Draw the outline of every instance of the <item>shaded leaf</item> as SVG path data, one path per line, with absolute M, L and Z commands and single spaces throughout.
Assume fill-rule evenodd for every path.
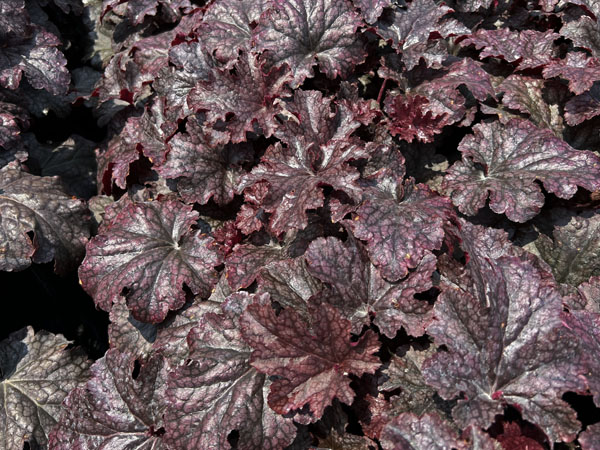
M 35 332 L 29 327 L 13 333 L 0 344 L 0 446 L 3 450 L 22 449 L 26 444 L 31 448 L 46 448 L 50 431 L 57 421 L 63 409 L 62 402 L 70 391 L 86 381 L 88 374 L 89 363 L 83 352 L 76 350 L 65 350 L 69 343 L 62 335 L 54 335 L 45 331 Z

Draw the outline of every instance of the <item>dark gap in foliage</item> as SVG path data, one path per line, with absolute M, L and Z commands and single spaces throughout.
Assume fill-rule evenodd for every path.
M 63 118 L 57 116 L 53 111 L 49 111 L 47 115 L 36 119 L 31 129 L 40 143 L 52 142 L 53 143 L 62 143 L 73 134 L 77 134 L 87 139 L 98 143 L 106 137 L 106 127 L 98 127 L 96 120 L 92 113 L 91 109 L 82 105 L 77 106 L 72 106 L 70 114 Z
M 5 302 L 5 311 L 0 317 L 0 340 L 5 339 L 11 333 L 31 324 L 35 330 L 44 330 L 63 335 L 85 350 L 91 359 L 101 358 L 108 348 L 107 328 L 109 323 L 107 312 L 96 309 L 90 298 L 79 285 L 76 272 L 63 278 L 54 273 L 53 263 L 33 265 L 21 272 L 0 272 L 0 283 L 3 287 Z
M 600 408 L 596 406 L 591 395 L 582 395 L 572 392 L 566 392 L 561 398 L 568 403 L 577 413 L 577 419 L 583 424 L 584 429 L 590 425 L 600 422 Z

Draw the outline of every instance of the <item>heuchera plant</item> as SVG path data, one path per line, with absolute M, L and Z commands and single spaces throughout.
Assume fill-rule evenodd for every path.
M 108 351 L 94 362 L 62 336 L 29 327 L 14 332 L 0 344 L 0 450 L 43 449 L 414 449 L 600 449 L 600 426 L 572 398 L 600 405 L 600 1 L 585 0 L 0 0 L 0 270 L 17 271 L 51 260 L 58 275 L 78 274 L 81 287 L 110 318 Z M 73 133 L 60 142 L 46 142 L 39 131 L 45 116 L 69 117 L 74 108 L 94 116 L 96 132 L 86 138 Z

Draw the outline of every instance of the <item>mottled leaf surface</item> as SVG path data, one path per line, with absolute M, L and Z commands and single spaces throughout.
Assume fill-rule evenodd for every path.
M 600 425 L 596 424 L 587 427 L 584 432 L 579 435 L 578 439 L 581 445 L 583 450 L 592 450 L 600 446 Z
M 498 88 L 499 91 L 504 92 L 502 104 L 509 108 L 517 110 L 524 113 L 529 114 L 531 121 L 540 127 L 546 127 L 553 131 L 558 137 L 562 137 L 562 132 L 564 128 L 562 117 L 558 105 L 552 105 L 547 103 L 544 97 L 544 80 L 513 74 L 506 78 Z
M 88 450 L 103 448 L 133 448 L 141 450 L 166 450 L 160 430 L 163 424 L 162 415 L 164 413 L 166 382 L 168 367 L 161 355 L 157 355 L 140 364 L 139 372 L 133 378 L 135 356 L 129 353 L 123 353 L 115 349 L 111 349 L 91 367 L 92 378 L 84 385 L 70 392 L 64 403 L 65 409 L 50 439 L 51 448 L 59 450 L 73 449 Z
M 565 108 L 565 120 L 569 125 L 574 126 L 600 115 L 600 85 L 594 85 L 590 90 L 580 95 L 575 96 L 566 103 Z
M 242 164 L 250 160 L 253 155 L 252 147 L 247 144 L 229 144 L 229 134 L 214 130 L 205 133 L 196 121 L 189 120 L 187 126 L 187 132 L 175 135 L 168 143 L 168 154 L 165 163 L 155 169 L 166 178 L 177 180 L 177 190 L 183 200 L 189 203 L 195 203 L 205 204 L 212 198 L 218 205 L 224 205 L 232 200 L 243 171 Z
M 15 90 L 19 85 L 23 72 L 32 86 L 37 89 L 44 89 L 53 94 L 57 95 L 66 93 L 70 80 L 70 74 L 66 67 L 66 59 L 57 47 L 61 44 L 60 40 L 54 35 L 38 27 L 32 28 L 32 33 L 21 29 L 19 37 L 5 38 L 0 53 L 0 85 L 6 88 Z
M 477 124 L 473 128 L 475 134 L 464 137 L 458 147 L 462 154 L 462 161 L 456 163 L 449 169 L 444 181 L 445 188 L 451 193 L 453 203 L 465 214 L 472 215 L 485 205 L 486 199 L 490 197 L 490 208 L 497 213 L 505 213 L 510 220 L 517 222 L 525 222 L 536 215 L 544 203 L 544 197 L 535 180 L 541 181 L 545 189 L 561 198 L 571 198 L 580 186 L 592 191 L 600 188 L 600 158 L 592 152 L 575 150 L 547 129 L 538 128 L 527 120 L 514 119 L 503 125 L 498 122 Z
M 541 233 L 534 243 L 539 254 L 550 266 L 557 281 L 577 287 L 592 276 L 600 275 L 600 215 L 595 211 L 587 211 L 580 215 L 569 214 L 566 210 L 553 211 L 552 218 L 555 224 L 552 238 Z
M 8 271 L 21 270 L 33 263 L 45 263 L 55 259 L 55 269 L 57 273 L 64 274 L 75 268 L 82 258 L 89 235 L 88 223 L 85 217 L 85 206 L 81 201 L 72 198 L 65 193 L 57 177 L 40 177 L 29 174 L 9 165 L 0 170 L 0 269 Z M 32 238 L 27 234 L 33 232 Z
M 550 62 L 552 58 L 553 42 L 561 36 L 551 31 L 542 32 L 533 30 L 526 30 L 519 32 L 515 32 L 505 28 L 500 28 L 495 30 L 480 29 L 475 33 L 460 42 L 460 45 L 465 46 L 472 44 L 478 49 L 482 49 L 479 57 L 484 58 L 490 56 L 499 57 L 509 62 L 517 64 L 519 70 L 531 69 L 546 65 Z
M 313 66 L 318 63 L 320 71 L 331 78 L 348 76 L 355 65 L 363 62 L 365 55 L 362 45 L 356 33 L 357 28 L 364 24 L 348 0 L 278 0 L 270 2 L 270 8 L 263 16 L 254 32 L 257 50 L 265 51 L 266 60 L 269 67 L 287 64 L 294 74 L 292 86 L 297 87 L 308 77 L 314 77 Z
M 463 449 L 466 447 L 463 441 L 459 441 L 456 431 L 445 421 L 437 414 L 426 414 L 421 417 L 409 412 L 399 415 L 394 419 L 383 429 L 381 437 L 381 443 L 384 450 L 418 450 L 422 449 L 437 450 L 445 450 L 449 448 Z
M 600 60 L 586 56 L 583 52 L 576 52 L 574 53 L 568 53 L 565 59 L 553 61 L 544 68 L 543 72 L 544 78 L 560 77 L 569 81 L 569 89 L 574 93 L 579 95 L 590 89 L 596 80 L 600 80 Z
M 561 320 L 562 298 L 553 282 L 530 263 L 517 257 L 502 256 L 495 260 L 467 266 L 467 278 L 445 286 L 434 307 L 435 320 L 427 331 L 438 345 L 445 344 L 449 352 L 439 352 L 423 364 L 423 372 L 428 383 L 435 387 L 443 398 L 451 399 L 463 392 L 465 396 L 453 410 L 453 416 L 460 426 L 465 427 L 470 424 L 485 428 L 492 423 L 496 414 L 501 414 L 505 403 L 516 405 L 525 419 L 539 425 L 553 441 L 573 438 L 579 426 L 574 413 L 560 397 L 565 392 L 582 390 L 582 367 L 576 364 L 577 344 L 568 334 L 569 330 Z
M 386 336 L 392 339 L 403 325 L 410 335 L 417 336 L 424 334 L 426 327 L 433 318 L 430 304 L 425 301 L 416 300 L 413 295 L 427 290 L 432 287 L 431 275 L 435 269 L 436 258 L 431 254 L 426 254 L 415 270 L 410 272 L 406 278 L 396 283 L 387 282 L 380 274 L 378 270 L 370 261 L 365 248 L 354 239 L 350 238 L 345 243 L 334 237 L 314 239 L 305 255 L 311 274 L 334 287 L 340 298 L 329 296 L 325 299 L 338 307 L 342 315 L 352 323 L 352 332 L 359 333 L 363 325 L 369 323 L 370 316 L 374 317 L 373 321 Z
M 360 189 L 356 182 L 359 176 L 358 171 L 347 162 L 368 156 L 368 150 L 364 143 L 356 138 L 350 140 L 349 135 L 359 126 L 359 122 L 353 120 L 351 112 L 340 104 L 335 112 L 331 110 L 331 99 L 324 98 L 319 91 L 299 91 L 295 93 L 294 102 L 286 107 L 291 116 L 278 130 L 276 134 L 286 145 L 278 143 L 269 147 L 261 160 L 261 164 L 253 169 L 251 173 L 243 178 L 239 188 L 240 191 L 258 182 L 265 181 L 269 184 L 269 192 L 262 201 L 261 205 L 264 210 L 272 213 L 268 227 L 278 235 L 285 230 L 306 228 L 308 222 L 306 210 L 321 207 L 323 203 L 322 185 L 327 185 L 344 192 L 354 199 L 360 198 Z
M 250 364 L 251 349 L 241 338 L 238 317 L 245 305 L 252 297 L 247 295 L 243 297 L 238 296 L 223 304 L 223 314 L 207 313 L 190 332 L 187 339 L 190 350 L 190 361 L 170 374 L 167 392 L 169 407 L 166 418 L 167 439 L 171 448 L 180 449 L 200 448 L 229 449 L 228 435 L 235 429 L 239 434 L 239 448 L 249 450 L 258 448 L 275 450 L 286 446 L 293 440 L 296 430 L 291 421 L 274 413 L 267 404 L 266 399 L 269 383 L 264 375 L 256 371 Z
M 246 140 L 246 132 L 254 131 L 255 122 L 267 137 L 272 134 L 276 126 L 273 118 L 279 111 L 273 100 L 290 95 L 286 85 L 291 79 L 291 74 L 286 66 L 265 72 L 257 58 L 253 53 L 244 53 L 235 65 L 235 74 L 225 69 L 214 69 L 208 81 L 200 80 L 188 96 L 188 104 L 194 110 L 205 111 L 207 126 L 216 123 L 219 119 L 225 121 L 229 115 L 234 114 L 227 121 L 227 128 L 230 132 L 232 142 L 238 143 Z
M 192 208 L 173 200 L 132 203 L 123 208 L 109 223 L 105 223 L 99 234 L 88 243 L 86 258 L 78 271 L 83 287 L 93 298 L 98 307 L 110 312 L 113 302 L 125 289 L 128 306 L 137 320 L 155 323 L 163 321 L 169 310 L 182 307 L 185 300 L 184 283 L 193 293 L 207 297 L 217 281 L 217 273 L 214 268 L 222 262 L 221 252 L 212 238 L 192 229 L 199 215 Z
M 373 264 L 379 268 L 383 277 L 391 282 L 395 282 L 406 276 L 409 270 L 418 266 L 425 255 L 441 246 L 444 235 L 444 225 L 454 214 L 449 200 L 434 193 L 426 186 L 421 184 L 415 185 L 411 181 L 394 188 L 394 193 L 373 189 L 365 193 L 365 197 L 349 224 L 355 237 L 366 241 L 369 255 Z
M 350 342 L 350 322 L 342 318 L 335 308 L 325 304 L 311 313 L 311 323 L 307 324 L 296 312 L 286 308 L 277 315 L 270 304 L 253 304 L 248 307 L 240 321 L 243 339 L 253 348 L 251 365 L 261 372 L 276 377 L 272 384 L 268 398 L 269 405 L 278 413 L 285 414 L 308 405 L 315 420 L 321 417 L 326 406 L 330 405 L 335 396 L 343 403 L 351 404 L 355 395 L 350 386 L 349 374 L 361 375 L 365 373 L 373 373 L 379 365 L 379 359 L 371 354 L 379 350 L 379 344 L 375 335 L 370 330 L 356 342 Z
M 270 0 L 226 0 L 212 3 L 208 8 L 202 19 L 202 23 L 199 30 L 202 34 L 202 41 L 204 45 L 219 61 L 226 63 L 237 59 L 240 50 L 247 52 L 251 49 L 252 30 L 251 24 L 258 22 L 262 13 L 271 5 Z
M 32 448 L 46 448 L 50 431 L 57 421 L 63 409 L 61 405 L 64 399 L 70 391 L 86 381 L 88 374 L 89 363 L 83 352 L 76 350 L 65 350 L 69 343 L 62 335 L 55 335 L 45 331 L 35 332 L 29 327 L 13 333 L 0 344 L 0 446 L 3 450 L 22 449 L 26 443 Z

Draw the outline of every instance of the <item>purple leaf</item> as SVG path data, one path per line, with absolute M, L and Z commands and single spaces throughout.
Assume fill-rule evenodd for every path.
M 195 294 L 208 297 L 217 280 L 217 273 L 214 268 L 222 262 L 221 252 L 212 238 L 191 229 L 199 216 L 191 207 L 172 200 L 132 203 L 123 208 L 112 220 L 104 224 L 98 235 L 88 244 L 86 257 L 79 270 L 82 286 L 93 297 L 97 306 L 107 311 L 111 310 L 113 301 L 125 290 L 128 306 L 137 320 L 155 323 L 162 322 L 169 311 L 180 308 L 185 302 L 184 284 Z
M 575 126 L 600 114 L 600 85 L 594 85 L 591 89 L 583 94 L 575 96 L 566 103 L 564 116 L 567 123 L 572 126 Z
M 362 16 L 366 22 L 366 23 L 371 24 L 375 23 L 383 11 L 383 8 L 390 6 L 390 0 L 353 0 L 353 2 L 357 8 L 359 8 Z
M 470 424 L 485 428 L 492 423 L 496 414 L 502 414 L 504 404 L 516 405 L 524 418 L 539 425 L 552 441 L 573 439 L 579 427 L 575 414 L 561 398 L 563 392 L 585 389 L 581 366 L 574 363 L 578 344 L 571 338 L 562 318 L 562 299 L 555 284 L 529 262 L 517 257 L 502 256 L 492 261 L 479 259 L 479 264 L 468 264 L 465 274 L 457 274 L 464 279 L 451 279 L 452 284 L 446 284 L 434 307 L 435 320 L 427 331 L 438 345 L 447 345 L 448 352 L 440 351 L 423 364 L 423 372 L 428 383 L 435 387 L 443 398 L 448 400 L 464 394 L 453 411 L 453 416 L 461 428 Z
M 204 15 L 199 30 L 205 47 L 215 58 L 223 63 L 233 63 L 238 57 L 240 50 L 248 53 L 251 49 L 252 30 L 251 24 L 258 22 L 262 13 L 271 5 L 271 0 L 224 0 L 211 4 Z
M 11 89 L 16 89 L 19 85 L 23 71 L 32 87 L 38 89 L 45 89 L 53 95 L 66 94 L 70 81 L 70 74 L 66 67 L 66 60 L 64 56 L 57 48 L 62 43 L 56 36 L 38 27 L 32 27 L 31 33 L 22 29 L 18 36 L 10 38 L 3 38 L 3 44 L 0 50 L 0 86 Z
M 412 413 L 407 412 L 400 415 L 395 418 L 383 429 L 380 441 L 384 450 L 418 450 L 422 449 L 435 450 L 444 450 L 449 448 L 466 449 L 463 441 L 459 440 L 456 432 L 449 423 L 441 419 L 438 414 L 426 414 L 420 417 Z
M 183 200 L 189 203 L 195 203 L 205 204 L 212 198 L 217 204 L 223 205 L 230 202 L 233 198 L 241 176 L 244 172 L 242 164 L 251 160 L 253 156 L 253 148 L 248 144 L 229 144 L 229 134 L 214 130 L 205 132 L 196 121 L 190 118 L 187 123 L 187 133 L 180 133 L 174 136 L 168 143 L 168 155 L 165 163 L 155 168 L 157 172 L 166 178 L 177 179 L 177 189 Z
M 504 92 L 502 103 L 507 107 L 530 115 L 530 120 L 540 127 L 546 127 L 553 131 L 558 137 L 562 137 L 562 132 L 564 128 L 563 122 L 558 105 L 552 105 L 547 103 L 542 92 L 545 86 L 544 80 L 513 74 L 506 78 L 498 88 L 498 91 Z
M 374 322 L 383 334 L 393 339 L 400 327 L 404 326 L 409 334 L 415 336 L 423 335 L 428 324 L 433 318 L 430 305 L 425 301 L 416 300 L 413 295 L 427 290 L 432 287 L 431 275 L 435 269 L 436 257 L 427 253 L 415 270 L 404 279 L 396 283 L 390 283 L 384 280 L 377 269 L 370 263 L 366 250 L 354 239 L 350 238 L 344 243 L 333 237 L 317 239 L 311 243 L 305 256 L 308 263 L 310 273 L 333 287 L 340 297 L 328 296 L 323 299 L 339 308 L 342 315 L 351 322 L 353 333 L 359 333 L 363 325 L 368 325 L 370 315 L 374 316 Z
M 392 47 L 404 54 L 415 52 L 412 62 L 406 66 L 409 70 L 419 63 L 420 58 L 423 54 L 424 45 L 428 43 L 431 33 L 437 33 L 443 37 L 447 37 L 451 35 L 470 34 L 470 30 L 453 19 L 442 20 L 444 16 L 453 11 L 453 9 L 443 4 L 438 4 L 432 0 L 412 1 L 405 9 L 398 7 L 386 10 L 375 26 L 377 33 L 384 39 L 392 42 Z
M 600 189 L 600 158 L 592 152 L 575 150 L 547 129 L 538 128 L 529 121 L 521 119 L 513 119 L 504 126 L 498 122 L 477 124 L 473 128 L 475 134 L 464 137 L 458 147 L 462 154 L 462 161 L 456 163 L 448 170 L 448 174 L 444 179 L 444 186 L 451 195 L 453 203 L 465 214 L 473 215 L 485 205 L 486 200 L 490 195 L 490 209 L 499 214 L 506 213 L 507 218 L 516 222 L 524 222 L 537 215 L 544 202 L 544 197 L 535 180 L 541 181 L 545 189 L 561 198 L 572 198 L 579 185 L 591 191 Z
M 86 384 L 70 392 L 64 403 L 65 409 L 56 428 L 52 432 L 50 439 L 51 448 L 59 450 L 75 449 L 88 450 L 103 448 L 136 448 L 146 450 L 166 450 L 163 440 L 161 429 L 163 425 L 162 415 L 165 407 L 165 392 L 168 367 L 161 356 L 154 356 L 141 364 L 138 375 L 133 379 L 135 356 L 112 349 L 91 367 L 92 377 Z
M 320 71 L 330 78 L 338 76 L 344 78 L 349 75 L 354 66 L 364 61 L 365 53 L 356 32 L 363 23 L 348 0 L 272 0 L 269 9 L 262 17 L 254 32 L 257 50 L 266 51 L 265 56 L 268 68 L 288 64 L 294 75 L 292 87 L 296 88 L 308 77 L 314 77 L 313 66 L 318 63 Z
M 247 131 L 254 132 L 254 124 L 258 125 L 266 137 L 271 136 L 277 125 L 273 118 L 279 111 L 274 101 L 279 98 L 289 96 L 289 90 L 286 85 L 291 79 L 291 74 L 286 66 L 264 73 L 254 53 L 244 53 L 235 65 L 235 74 L 225 69 L 214 69 L 208 81 L 200 80 L 188 96 L 188 104 L 192 109 L 206 112 L 206 126 L 213 125 L 219 120 L 227 121 L 227 128 L 231 133 L 232 142 L 237 143 L 245 141 Z M 230 113 L 234 116 L 228 119 Z
M 254 348 L 250 364 L 259 371 L 276 378 L 271 385 L 268 403 L 278 414 L 285 414 L 308 405 L 314 421 L 321 417 L 326 406 L 330 405 L 335 396 L 343 403 L 351 404 L 355 395 L 350 386 L 349 373 L 359 376 L 365 373 L 373 373 L 380 365 L 379 359 L 371 354 L 379 350 L 379 344 L 375 335 L 370 330 L 356 342 L 350 342 L 350 322 L 342 318 L 335 308 L 326 304 L 311 313 L 312 320 L 310 324 L 305 323 L 296 312 L 286 308 L 277 315 L 270 304 L 263 305 L 254 303 L 247 308 L 240 322 L 243 339 Z
M 61 335 L 56 335 L 43 331 L 34 334 L 33 328 L 29 327 L 15 332 L 0 343 L 0 430 L 3 449 L 40 448 L 47 448 L 49 431 L 56 424 L 63 409 L 62 404 L 63 400 L 71 390 L 84 383 L 88 376 L 89 363 L 84 353 L 77 350 L 65 350 L 70 343 Z
M 89 235 L 89 225 L 85 215 L 85 204 L 67 195 L 64 191 L 57 177 L 40 177 L 29 174 L 9 165 L 0 170 L 0 236 L 1 246 L 0 269 L 5 271 L 22 270 L 33 263 L 45 263 L 55 260 L 55 271 L 60 274 L 65 274 L 76 267 L 82 258 Z M 31 238 L 28 233 L 34 233 Z
M 278 449 L 286 447 L 293 440 L 296 430 L 291 420 L 274 413 L 266 403 L 266 395 L 270 384 L 265 377 L 249 365 L 251 350 L 241 338 L 237 315 L 244 309 L 244 303 L 252 298 L 247 295 L 240 305 L 236 299 L 229 307 L 223 306 L 224 314 L 206 313 L 188 336 L 188 344 L 190 348 L 189 362 L 181 366 L 170 374 L 167 393 L 169 408 L 165 416 L 167 436 L 170 448 L 178 449 L 205 448 L 229 448 L 228 435 L 236 429 L 239 434 L 238 449 Z
M 441 248 L 444 232 L 444 225 L 454 214 L 450 201 L 446 198 L 435 194 L 426 186 L 421 184 L 415 185 L 410 181 L 402 186 L 398 186 L 398 192 L 385 192 L 374 189 L 365 192 L 365 196 L 352 221 L 348 221 L 354 236 L 367 242 L 369 255 L 374 265 L 378 267 L 384 278 L 391 282 L 395 282 L 406 276 L 409 270 L 417 267 L 430 250 Z
M 321 186 L 327 185 L 344 192 L 354 199 L 360 198 L 361 191 L 356 182 L 360 173 L 347 162 L 368 156 L 368 149 L 359 139 L 348 137 L 360 124 L 353 120 L 352 113 L 342 105 L 338 106 L 337 111 L 331 111 L 331 100 L 323 97 L 319 91 L 299 91 L 295 95 L 294 102 L 286 106 L 290 117 L 277 131 L 276 136 L 288 145 L 282 146 L 279 142 L 268 148 L 259 165 L 243 178 L 237 191 L 241 191 L 259 182 L 266 181 L 270 190 L 260 205 L 266 211 L 272 213 L 269 225 L 270 230 L 277 235 L 287 230 L 305 228 L 308 223 L 306 210 L 320 207 L 324 204 Z
M 578 438 L 583 450 L 593 450 L 600 446 L 600 424 L 593 424 L 595 425 L 588 426 L 585 431 L 580 434 Z
M 467 46 L 473 44 L 478 49 L 483 49 L 480 54 L 481 58 L 492 56 L 501 58 L 511 63 L 517 63 L 519 70 L 531 69 L 547 65 L 552 60 L 553 52 L 553 42 L 561 36 L 551 31 L 541 32 L 533 30 L 526 30 L 519 32 L 515 32 L 505 28 L 500 28 L 495 30 L 480 29 L 475 33 L 459 43 L 462 46 Z
M 543 74 L 544 78 L 558 77 L 559 76 L 569 81 L 569 89 L 574 93 L 579 95 L 590 89 L 595 81 L 600 80 L 600 59 L 587 57 L 583 52 L 573 52 L 567 54 L 566 58 L 553 61 L 543 69 Z

